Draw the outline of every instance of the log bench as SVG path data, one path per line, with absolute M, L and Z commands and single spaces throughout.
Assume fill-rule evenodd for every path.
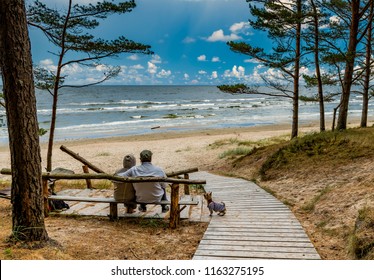
M 120 204 L 125 203 L 110 197 L 111 198 L 105 197 L 90 197 L 76 196 L 56 195 L 52 195 L 47 198 L 50 200 L 55 200 L 74 201 L 83 202 L 104 203 L 108 203 L 110 207 L 109 216 L 110 220 L 114 220 L 118 219 L 118 204 Z M 198 201 L 190 200 L 182 200 L 177 203 L 177 205 L 182 206 L 184 206 L 183 207 L 179 209 L 179 213 L 188 205 L 198 205 Z M 148 203 L 146 204 L 163 205 L 171 205 L 172 203 L 171 201 L 161 200 L 163 201 L 152 203 Z

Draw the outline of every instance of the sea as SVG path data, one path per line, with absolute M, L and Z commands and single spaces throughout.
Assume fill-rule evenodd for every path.
M 123 136 L 147 134 L 162 132 L 202 130 L 221 128 L 248 127 L 287 123 L 291 125 L 292 115 L 292 102 L 290 98 L 273 97 L 262 95 L 233 95 L 221 92 L 216 86 L 119 86 L 101 85 L 81 88 L 64 88 L 60 90 L 57 113 L 57 120 L 55 134 L 55 141 L 94 138 L 106 138 L 116 136 Z M 39 127 L 49 130 L 52 104 L 52 97 L 48 92 L 37 90 L 36 95 Z M 318 121 L 319 117 L 319 110 L 318 103 L 300 101 L 299 118 L 300 124 Z M 359 117 L 361 113 L 362 97 L 354 94 L 351 98 L 349 115 Z M 8 135 L 4 109 L 0 107 L 0 144 L 8 143 Z M 333 108 L 337 106 L 339 100 L 326 104 L 326 119 L 332 118 Z M 374 106 L 370 103 L 369 115 L 373 116 Z M 42 142 L 48 141 L 48 133 L 40 138 Z M 312 94 L 307 92 L 301 94 Z

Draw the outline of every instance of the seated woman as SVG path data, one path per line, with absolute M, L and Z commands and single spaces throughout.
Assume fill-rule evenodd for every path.
M 127 209 L 127 213 L 131 213 L 135 212 L 136 206 L 137 206 L 136 201 L 135 191 L 132 183 L 119 182 L 113 181 L 114 187 L 114 199 L 119 201 L 124 202 L 124 204 Z M 123 168 L 120 169 L 116 171 L 115 175 L 117 175 L 126 171 L 132 167 L 135 166 L 136 162 L 135 156 L 131 154 L 124 156 L 123 163 Z

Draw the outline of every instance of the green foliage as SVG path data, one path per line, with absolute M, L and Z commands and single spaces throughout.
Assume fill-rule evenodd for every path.
M 338 82 L 335 75 L 327 74 L 325 73 L 321 75 L 322 83 L 323 85 L 327 86 L 331 85 L 332 86 L 337 84 Z M 310 76 L 305 74 L 301 75 L 306 83 L 306 87 L 308 88 L 315 87 L 318 85 L 318 81 L 316 76 L 315 74 Z
M 43 128 L 39 128 L 38 134 L 40 135 L 38 136 L 42 136 L 44 135 L 49 131 Z
M 168 114 L 162 117 L 164 118 L 171 119 L 172 119 L 180 117 L 176 114 Z
M 298 99 L 304 102 L 319 102 L 319 98 L 318 94 L 316 94 L 312 96 L 308 96 L 300 95 Z M 326 102 L 330 102 L 334 101 L 334 96 L 335 98 L 336 94 L 328 94 L 324 96 L 323 99 Z
M 237 144 L 239 143 L 239 140 L 236 138 L 231 138 L 227 139 L 222 139 L 214 141 L 212 144 L 209 144 L 209 147 L 213 149 L 215 149 L 224 146 L 228 145 Z
M 14 243 L 19 242 L 26 240 L 29 234 L 28 232 L 32 229 L 36 229 L 32 227 L 21 226 L 17 226 L 13 228 L 11 236 L 9 237 L 9 241 Z
M 323 196 L 330 192 L 333 188 L 331 187 L 327 187 L 323 189 L 322 189 L 316 196 L 312 198 L 312 200 L 306 203 L 301 209 L 307 212 L 312 212 L 315 208 L 316 204 L 321 200 Z
M 56 78 L 55 73 L 52 72 L 46 69 L 39 67 L 34 67 L 33 71 L 34 73 L 35 83 L 35 87 L 42 90 L 48 90 L 50 93 L 53 88 L 55 84 L 56 80 Z M 64 82 L 65 77 L 61 77 L 60 80 L 60 84 L 63 84 Z
M 354 258 L 359 259 L 370 259 L 370 260 L 374 259 L 374 213 L 374 209 L 370 207 L 364 207 L 358 211 L 358 216 L 356 220 L 355 227 L 349 239 L 348 249 L 350 253 Z
M 166 222 L 162 219 L 161 220 L 157 214 L 156 213 L 156 217 L 152 218 L 140 218 L 139 221 L 140 226 L 144 227 L 145 228 L 161 229 L 165 229 L 168 227 L 168 223 Z
M 0 93 L 0 106 L 4 107 L 5 108 L 4 94 L 2 93 Z
M 265 178 L 267 172 L 271 169 L 278 169 L 292 163 L 300 162 L 303 158 L 314 158 L 315 163 L 321 160 L 348 161 L 373 156 L 374 154 L 374 142 L 371 140 L 374 139 L 374 128 L 368 128 L 366 129 L 351 129 L 344 131 L 330 131 L 308 134 L 302 137 L 297 138 L 285 143 L 274 153 L 268 157 L 261 167 L 259 172 L 262 177 Z
M 228 157 L 233 158 L 239 156 L 244 156 L 249 155 L 252 151 L 253 149 L 245 147 L 236 147 L 238 148 L 231 149 L 226 151 L 219 155 L 219 158 L 224 158 Z
M 220 91 L 233 94 L 239 94 L 247 92 L 248 88 L 245 84 L 236 84 L 234 85 L 223 85 L 217 86 Z
M 252 154 L 256 152 L 263 147 L 279 143 L 284 141 L 284 137 L 273 137 L 275 138 L 270 138 L 258 141 L 242 141 L 236 138 L 233 138 L 217 140 L 213 143 L 209 145 L 210 148 L 215 149 L 225 146 L 234 146 L 234 147 L 225 151 L 219 155 L 219 159 L 227 158 L 231 158 L 231 159 L 239 157 L 244 157 Z
M 4 256 L 5 254 L 6 259 L 13 259 L 13 253 L 11 248 L 6 248 L 4 251 Z

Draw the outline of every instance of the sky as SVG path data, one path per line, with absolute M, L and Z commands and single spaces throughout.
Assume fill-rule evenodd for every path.
M 102 60 L 103 65 L 99 65 L 95 68 L 88 69 L 78 65 L 72 65 L 65 69 L 66 84 L 82 84 L 99 80 L 108 65 L 116 65 L 121 67 L 121 73 L 116 77 L 105 84 L 126 85 L 216 85 L 232 83 L 248 83 L 260 81 L 260 73 L 264 74 L 272 69 L 266 69 L 260 64 L 241 54 L 232 52 L 227 45 L 227 41 L 241 41 L 260 46 L 266 43 L 266 35 L 255 32 L 248 23 L 249 15 L 248 3 L 244 0 L 136 0 L 137 6 L 132 12 L 107 18 L 95 31 L 94 35 L 107 39 L 113 39 L 122 36 L 140 43 L 150 45 L 154 55 L 148 55 L 124 53 L 113 59 Z M 51 70 L 56 69 L 57 58 L 51 54 L 53 47 L 46 39 L 42 33 L 34 28 L 30 28 L 33 61 L 35 65 L 39 65 Z M 60 8 L 67 3 L 67 0 L 43 0 L 50 7 Z M 80 0 L 73 0 L 74 3 L 94 3 L 98 1 Z

